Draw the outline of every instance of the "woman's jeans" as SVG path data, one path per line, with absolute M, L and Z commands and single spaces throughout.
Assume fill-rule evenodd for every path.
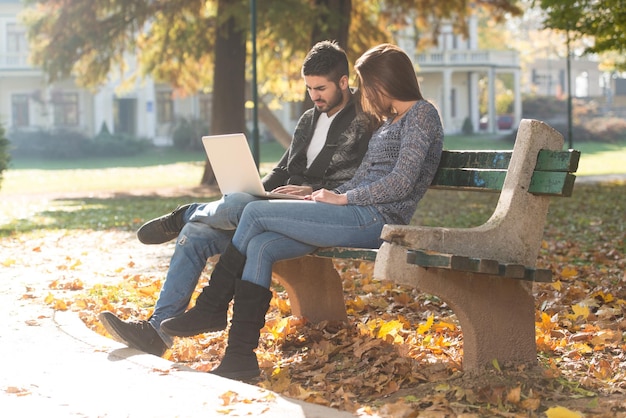
M 362 248 L 378 248 L 380 244 L 380 235 L 385 222 L 379 212 L 371 206 L 346 205 L 342 206 L 310 201 L 274 200 L 260 200 L 248 204 L 244 210 L 232 241 L 234 246 L 247 257 L 242 279 L 266 288 L 270 286 L 273 263 L 280 260 L 294 258 L 311 253 L 318 247 L 340 246 Z
M 234 193 L 222 197 L 220 200 L 208 203 L 194 204 L 187 209 L 183 217 L 185 223 L 177 238 L 174 253 L 171 259 L 169 268 L 153 313 L 149 321 L 166 343 L 171 346 L 172 338 L 160 331 L 160 323 L 166 319 L 181 315 L 187 309 L 190 299 L 209 258 L 214 255 L 221 254 L 231 241 L 234 231 L 238 224 L 244 207 L 259 198 L 243 193 Z

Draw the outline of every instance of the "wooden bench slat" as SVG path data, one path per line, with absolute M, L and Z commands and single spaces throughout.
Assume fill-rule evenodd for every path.
M 440 159 L 439 168 L 478 168 L 501 169 L 507 169 L 512 155 L 512 151 L 506 150 L 502 151 L 494 150 L 490 151 L 448 150 L 444 150 Z
M 559 151 L 547 150 L 542 150 L 539 152 L 534 172 L 535 171 L 550 171 L 573 172 L 577 171 L 580 158 L 580 151 L 576 150 Z
M 529 188 L 529 192 L 535 194 L 566 197 L 571 196 L 573 189 L 576 176 L 570 173 L 560 172 L 534 171 Z
M 488 169 L 507 169 L 512 155 L 512 151 L 506 150 L 477 151 L 464 150 L 444 150 L 440 161 L 439 168 L 465 168 Z M 577 171 L 581 151 L 575 150 L 556 151 L 552 150 L 541 150 L 538 155 L 535 171 L 552 171 L 573 172 Z
M 442 189 L 494 191 L 501 191 L 507 171 L 503 170 L 471 169 L 439 169 L 431 185 L 431 188 Z M 529 188 L 529 192 L 534 194 L 556 196 L 568 197 L 572 195 L 575 179 L 575 175 L 565 172 L 539 171 L 534 171 Z
M 506 169 L 500 170 L 474 169 L 462 169 L 440 168 L 437 172 L 431 184 L 431 188 L 445 188 L 470 190 L 493 191 L 501 191 L 507 173 Z
M 552 278 L 552 272 L 547 269 L 537 269 L 533 267 L 528 267 L 518 264 L 500 264 L 498 261 L 489 259 L 480 259 L 437 252 L 418 250 L 407 250 L 406 260 L 408 264 L 412 264 L 427 268 L 441 268 L 476 273 L 496 275 L 509 278 L 540 282 L 550 282 Z
M 321 248 L 316 250 L 312 255 L 320 257 L 330 258 L 349 259 L 369 261 L 374 262 L 378 253 L 378 249 L 367 249 L 343 247 L 329 247 L 327 248 Z
M 540 269 L 526 268 L 524 280 L 532 281 L 537 282 L 552 282 L 552 272 L 547 269 Z
M 513 278 L 524 279 L 526 272 L 526 266 L 519 264 L 499 264 L 499 275 Z

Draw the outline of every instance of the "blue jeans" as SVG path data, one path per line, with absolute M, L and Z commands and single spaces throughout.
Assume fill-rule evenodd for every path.
M 192 204 L 186 211 L 183 217 L 185 223 L 177 238 L 175 248 L 165 280 L 149 322 L 157 331 L 166 344 L 171 345 L 172 339 L 160 330 L 160 325 L 163 320 L 183 314 L 187 309 L 190 299 L 209 258 L 214 255 L 221 254 L 231 241 L 234 231 L 238 224 L 244 207 L 259 198 L 243 193 L 235 193 L 224 196 L 218 201 L 199 204 Z
M 379 212 L 371 206 L 346 205 L 342 206 L 310 201 L 267 200 L 249 203 L 244 210 L 232 241 L 234 246 L 247 257 L 242 279 L 269 289 L 272 272 L 272 264 L 277 261 L 302 256 L 310 253 L 319 247 L 340 246 L 362 248 L 378 248 L 380 244 L 380 234 L 385 223 Z

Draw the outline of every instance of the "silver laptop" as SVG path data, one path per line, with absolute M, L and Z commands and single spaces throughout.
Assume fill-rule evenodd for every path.
M 238 192 L 244 192 L 259 197 L 289 199 L 303 199 L 304 196 L 267 192 L 264 188 L 246 138 L 243 133 L 207 136 L 202 137 L 202 142 L 222 194 Z

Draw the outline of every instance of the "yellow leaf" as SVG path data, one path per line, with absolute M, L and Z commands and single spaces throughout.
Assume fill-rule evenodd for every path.
M 579 304 L 572 306 L 572 309 L 576 318 L 581 317 L 584 319 L 587 319 L 590 313 L 590 310 L 588 306 L 580 305 L 582 304 Z
M 556 281 L 552 283 L 552 285 L 553 288 L 558 291 L 561 291 L 562 287 L 562 282 L 559 280 Z
M 219 396 L 219 397 L 222 401 L 222 405 L 225 406 L 231 405 L 232 403 L 237 401 L 237 397 L 238 395 L 236 392 L 232 391 L 227 391 L 220 395 Z
M 2 265 L 6 267 L 10 267 L 12 265 L 16 263 L 16 260 L 11 258 L 6 258 L 2 263 Z
M 55 300 L 54 307 L 55 310 L 64 311 L 68 309 L 66 302 L 62 300 L 57 300 L 59 299 Z
M 583 416 L 581 413 L 573 411 L 564 407 L 556 406 L 557 407 L 552 407 L 545 411 L 547 418 L 582 418 Z
M 138 289 L 139 293 L 146 296 L 150 296 L 155 294 L 155 293 L 159 291 L 159 290 L 156 286 L 152 285 L 150 285 Z
M 87 302 L 83 299 L 79 299 L 74 302 L 73 306 L 75 306 L 79 309 L 86 309 L 88 306 Z
M 419 325 L 417 331 L 418 335 L 423 335 L 428 331 L 430 330 L 433 324 L 434 320 L 434 315 L 430 315 L 426 322 L 427 323 L 421 324 Z
M 385 339 L 387 335 L 396 336 L 398 331 L 402 329 L 403 325 L 400 321 L 396 320 L 383 323 L 378 332 L 378 338 Z
M 570 267 L 569 266 L 564 268 L 563 269 L 560 274 L 561 274 L 562 277 L 569 279 L 576 277 L 578 275 L 578 271 L 576 268 Z

